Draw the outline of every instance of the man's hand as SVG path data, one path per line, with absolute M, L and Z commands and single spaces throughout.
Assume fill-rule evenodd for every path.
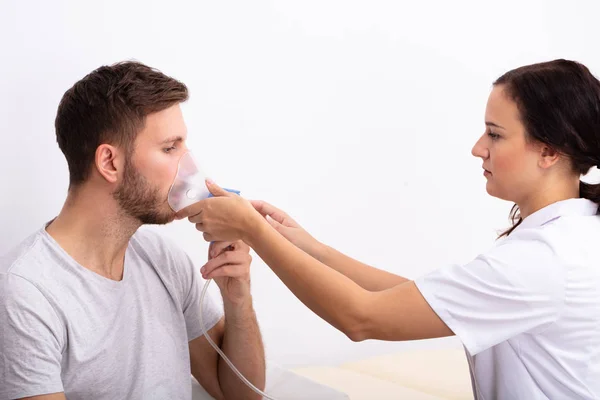
M 206 279 L 214 279 L 218 286 L 224 299 L 234 304 L 238 304 L 247 300 L 250 296 L 250 266 L 252 259 L 249 253 L 250 247 L 242 241 L 236 241 L 234 242 L 212 242 L 209 247 L 209 260 L 201 269 L 202 276 Z

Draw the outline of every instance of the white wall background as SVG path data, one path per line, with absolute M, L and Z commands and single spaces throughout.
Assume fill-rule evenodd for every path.
M 237 188 L 248 198 L 262 198 L 288 211 L 319 239 L 367 263 L 413 278 L 450 263 L 466 262 L 492 245 L 497 230 L 506 226 L 510 204 L 487 196 L 480 161 L 470 155 L 471 146 L 482 132 L 485 103 L 493 80 L 507 70 L 524 64 L 558 58 L 578 59 L 600 75 L 598 5 L 597 1 L 443 1 L 400 2 L 391 0 L 217 1 L 20 1 L 0 0 L 0 110 L 2 154 L 0 158 L 0 254 L 6 251 L 58 213 L 66 194 L 69 170 L 55 142 L 53 122 L 60 97 L 73 83 L 98 66 L 135 58 L 187 83 L 192 97 L 184 108 L 192 148 L 220 185 Z M 286 366 L 335 363 L 416 346 L 458 345 L 456 339 L 403 343 L 373 342 L 353 343 L 302 306 L 261 261 L 255 258 L 252 275 L 255 304 L 269 358 Z M 181 221 L 160 229 L 176 240 L 202 265 L 206 258 L 206 244 L 190 224 Z

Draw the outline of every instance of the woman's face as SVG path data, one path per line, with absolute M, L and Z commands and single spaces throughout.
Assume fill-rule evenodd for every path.
M 542 171 L 539 167 L 540 155 L 540 145 L 527 140 L 524 126 L 521 121 L 519 111 L 516 103 L 506 95 L 502 85 L 498 85 L 493 88 L 488 100 L 485 113 L 485 131 L 473 147 L 472 154 L 482 159 L 482 165 L 487 182 L 486 189 L 490 195 L 519 204 L 527 201 L 530 196 L 536 189 Z

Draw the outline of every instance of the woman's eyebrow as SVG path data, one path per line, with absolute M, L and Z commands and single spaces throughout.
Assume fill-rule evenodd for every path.
M 506 129 L 505 128 L 495 123 L 490 121 L 486 121 L 485 124 L 486 126 L 490 126 L 502 129 Z

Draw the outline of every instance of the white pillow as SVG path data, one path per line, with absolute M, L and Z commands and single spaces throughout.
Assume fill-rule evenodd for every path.
M 339 367 L 364 374 L 427 393 L 443 398 L 456 400 L 473 399 L 472 389 L 468 364 L 464 350 L 460 349 L 422 349 L 401 352 L 343 364 Z
M 349 394 L 350 400 L 395 400 L 399 399 L 422 400 L 442 400 L 442 398 L 438 397 L 367 375 L 340 368 L 330 367 L 309 367 L 294 369 L 294 372 Z

